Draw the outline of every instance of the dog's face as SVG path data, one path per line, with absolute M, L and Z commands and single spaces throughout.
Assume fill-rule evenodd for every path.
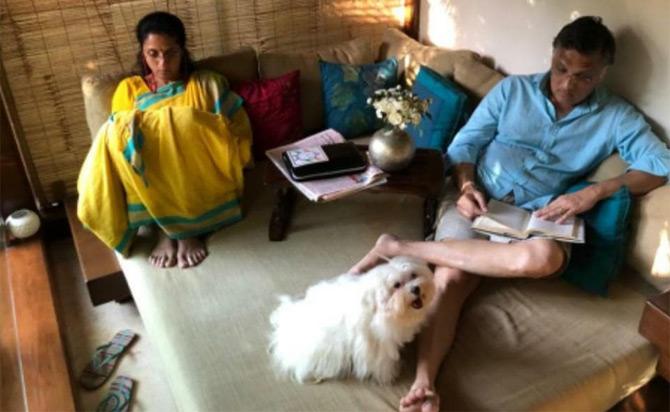
M 425 262 L 407 257 L 399 256 L 391 259 L 388 263 L 380 265 L 373 269 L 380 278 L 382 285 L 377 295 L 377 303 L 397 322 L 404 324 L 412 324 L 422 320 L 435 294 L 435 288 L 433 280 L 433 274 Z

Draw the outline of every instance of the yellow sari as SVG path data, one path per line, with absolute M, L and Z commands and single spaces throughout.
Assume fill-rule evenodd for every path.
M 78 218 L 106 244 L 126 256 L 132 240 L 140 226 L 155 223 L 172 239 L 184 239 L 215 230 L 242 219 L 240 201 L 243 190 L 243 169 L 251 160 L 251 128 L 240 97 L 229 90 L 226 80 L 215 72 L 199 71 L 192 74 L 187 82 L 172 82 L 151 92 L 140 75 L 124 79 L 117 88 L 112 101 L 112 115 L 99 131 L 82 167 L 78 181 Z

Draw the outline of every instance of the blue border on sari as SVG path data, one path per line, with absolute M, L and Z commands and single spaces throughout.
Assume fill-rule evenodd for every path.
M 168 216 L 160 218 L 155 218 L 145 219 L 135 222 L 130 223 L 129 227 L 134 228 L 138 228 L 141 226 L 156 223 L 160 225 L 180 224 L 195 224 L 210 219 L 223 212 L 240 206 L 240 199 L 235 198 L 220 205 L 194 218 L 188 218 L 180 216 Z M 132 205 L 134 209 L 136 204 L 129 205 L 129 211 Z
M 135 104 L 138 109 L 145 111 L 153 105 L 161 101 L 175 96 L 184 92 L 186 88 L 184 81 L 175 81 L 162 86 L 157 89 L 156 92 L 148 92 L 141 94 L 136 98 L 136 102 Z

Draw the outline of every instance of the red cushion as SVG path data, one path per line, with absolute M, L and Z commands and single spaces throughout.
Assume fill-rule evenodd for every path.
M 257 159 L 265 157 L 264 152 L 269 149 L 295 141 L 303 137 L 300 101 L 299 78 L 300 72 L 297 70 L 272 79 L 262 79 L 255 81 L 244 82 L 234 86 L 233 90 L 244 99 L 244 107 L 249 117 L 253 133 L 253 147 L 254 155 Z

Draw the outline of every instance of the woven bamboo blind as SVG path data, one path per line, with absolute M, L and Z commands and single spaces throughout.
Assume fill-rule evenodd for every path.
M 243 45 L 250 45 L 261 51 L 284 51 L 309 50 L 362 35 L 379 35 L 386 26 L 402 26 L 402 18 L 397 16 L 407 2 L 400 0 L 144 0 L 0 0 L 0 53 L 25 147 L 30 153 L 24 153 L 33 164 L 43 198 L 40 203 L 61 200 L 64 196 L 74 194 L 77 176 L 90 144 L 79 81 L 83 74 L 93 72 L 101 74 L 132 70 L 137 49 L 134 33 L 135 23 L 146 13 L 156 10 L 166 10 L 179 16 L 185 24 L 188 38 L 187 45 L 196 60 L 231 51 Z

